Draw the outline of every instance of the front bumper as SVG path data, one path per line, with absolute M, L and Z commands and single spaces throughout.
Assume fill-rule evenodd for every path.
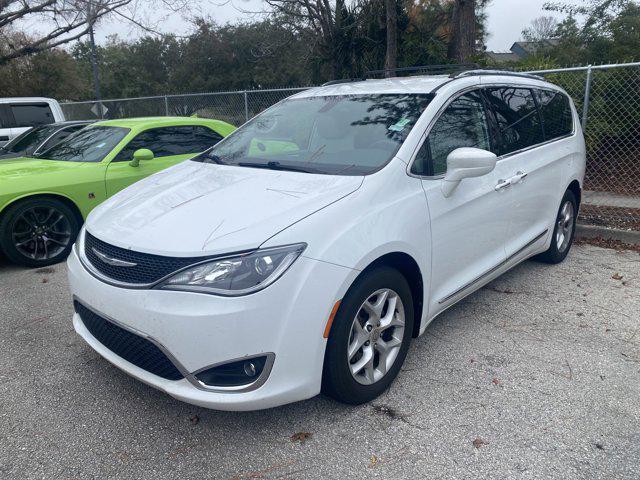
M 73 317 L 74 328 L 95 351 L 128 374 L 183 401 L 204 407 L 225 410 L 252 410 L 268 408 L 312 397 L 320 391 L 325 346 L 324 329 L 334 303 L 342 296 L 358 271 L 301 256 L 280 279 L 262 291 L 242 297 L 222 297 L 198 293 L 158 290 L 125 289 L 109 285 L 95 278 L 82 265 L 74 249 L 68 260 L 69 281 L 73 297 L 93 311 L 127 329 L 153 340 L 188 378 L 177 380 L 167 380 L 129 362 L 106 347 L 91 334 L 77 313 Z M 189 374 L 210 366 L 244 357 L 275 353 L 273 365 L 265 382 L 255 389 L 232 391 L 199 386 Z

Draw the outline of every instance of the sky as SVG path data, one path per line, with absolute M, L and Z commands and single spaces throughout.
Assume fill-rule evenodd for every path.
M 520 39 L 522 30 L 529 25 L 533 19 L 542 15 L 551 14 L 543 10 L 543 5 L 547 0 L 492 0 L 487 8 L 489 37 L 487 44 L 488 50 L 501 51 L 507 51 L 512 43 Z M 232 22 L 240 20 L 249 20 L 252 16 L 251 12 L 258 12 L 264 3 L 260 0 L 247 0 L 213 1 L 201 0 L 198 4 L 199 13 L 221 23 Z M 122 38 L 134 38 L 142 33 L 138 28 L 124 22 L 111 21 L 100 25 L 97 32 L 97 38 L 98 42 L 104 42 L 109 35 L 117 34 Z M 189 33 L 190 27 L 189 22 L 178 14 L 166 12 L 159 12 L 156 21 L 160 31 L 183 35 Z

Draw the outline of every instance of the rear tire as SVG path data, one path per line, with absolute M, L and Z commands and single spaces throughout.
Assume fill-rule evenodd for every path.
M 0 219 L 0 247 L 9 260 L 15 263 L 29 267 L 43 267 L 63 261 L 69 254 L 80 228 L 80 221 L 74 211 L 62 201 L 54 198 L 36 197 L 19 201 L 8 207 Z
M 572 191 L 567 190 L 561 202 L 556 218 L 551 244 L 548 250 L 535 257 L 535 259 L 543 263 L 556 264 L 560 263 L 566 258 L 573 243 L 575 233 L 577 214 L 578 211 L 576 198 Z
M 350 404 L 360 404 L 373 400 L 386 390 L 398 374 L 406 357 L 412 336 L 414 320 L 414 311 L 411 290 L 404 276 L 395 269 L 385 266 L 380 266 L 366 273 L 356 280 L 343 299 L 334 320 L 327 345 L 324 364 L 322 392 L 339 401 Z

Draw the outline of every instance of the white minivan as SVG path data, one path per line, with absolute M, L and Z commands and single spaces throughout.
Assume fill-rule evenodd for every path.
M 75 310 L 73 326 L 92 348 L 123 371 L 183 401 L 215 409 L 244 410 L 267 408 L 312 397 L 322 391 L 340 401 L 356 404 L 373 400 L 391 384 L 404 362 L 411 339 L 423 333 L 438 314 L 520 262 L 534 256 L 547 263 L 561 263 L 571 248 L 585 170 L 585 144 L 575 108 L 566 92 L 538 77 L 522 74 L 470 71 L 452 76 L 423 76 L 332 83 L 294 95 L 263 112 L 205 153 L 137 183 L 103 203 L 90 214 L 67 263 Z
M 0 146 L 29 129 L 31 127 L 65 121 L 64 115 L 59 103 L 55 100 L 50 98 L 36 97 L 17 97 L 15 98 L 0 98 Z

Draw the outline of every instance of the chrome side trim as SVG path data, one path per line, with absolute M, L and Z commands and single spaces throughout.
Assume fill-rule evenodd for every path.
M 231 359 L 204 367 L 193 372 L 189 372 L 171 353 L 165 346 L 153 337 L 128 325 L 122 323 L 88 305 L 73 294 L 73 300 L 76 301 L 99 316 L 123 329 L 141 337 L 151 342 L 165 354 L 181 373 L 192 385 L 200 390 L 217 393 L 240 393 L 249 392 L 257 389 L 263 385 L 267 380 L 270 374 L 275 361 L 275 353 L 268 352 Z M 234 387 L 230 387 L 210 386 L 198 380 L 195 376 L 196 374 L 213 367 L 236 361 L 258 357 L 265 356 L 267 357 L 264 368 L 259 377 L 250 384 Z M 125 358 L 117 356 L 129 364 Z M 101 342 L 91 335 L 99 344 Z
M 538 235 L 513 254 L 492 268 L 456 290 L 437 302 L 442 304 L 478 283 L 487 277 L 499 270 L 541 239 L 548 233 L 548 229 L 545 229 L 545 231 Z

